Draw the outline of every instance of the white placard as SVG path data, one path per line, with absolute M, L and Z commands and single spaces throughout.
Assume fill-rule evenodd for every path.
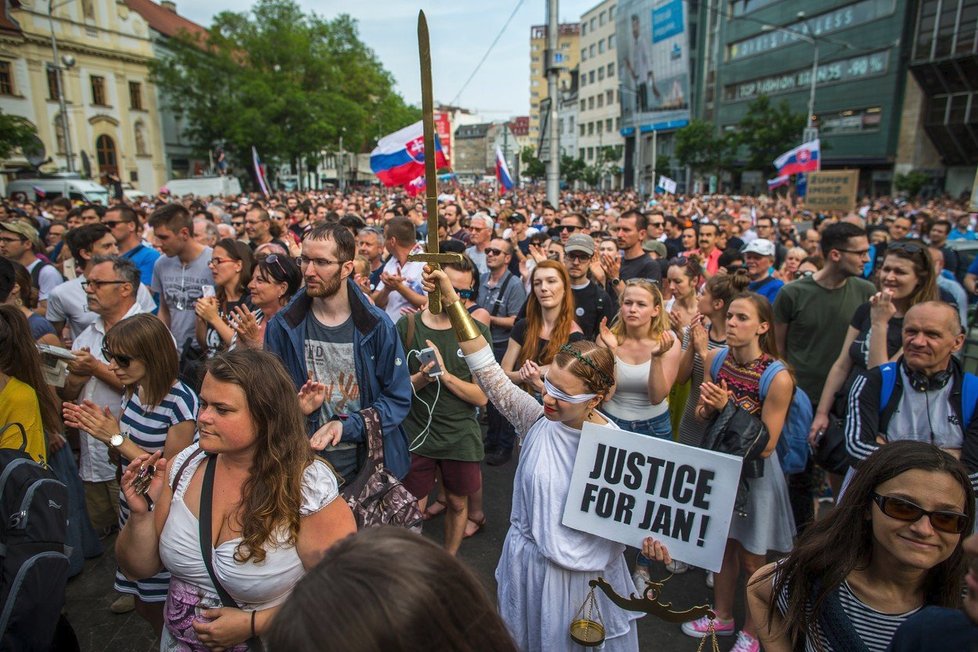
M 666 192 L 672 194 L 676 194 L 677 185 L 676 181 L 661 174 L 657 185 L 662 188 Z
M 588 423 L 584 423 L 562 522 L 565 526 L 640 548 L 644 537 L 651 536 L 665 543 L 673 557 L 695 566 L 718 572 L 721 567 L 741 471 L 742 458 L 679 444 L 671 441 Z

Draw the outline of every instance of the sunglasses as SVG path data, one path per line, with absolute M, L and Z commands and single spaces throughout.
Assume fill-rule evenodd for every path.
M 557 227 L 559 231 L 564 231 L 572 233 L 583 227 L 581 227 L 570 225 L 561 225 Z
M 128 368 L 133 360 L 133 357 L 119 354 L 115 354 L 108 349 L 105 345 L 102 345 L 101 351 L 103 358 L 108 361 L 115 360 L 116 364 L 121 368 Z
M 908 522 L 916 522 L 923 516 L 927 516 L 935 529 L 946 533 L 959 534 L 966 529 L 968 517 L 961 513 L 946 511 L 927 511 L 914 503 L 904 499 L 890 496 L 883 496 L 874 492 L 872 496 L 874 501 L 884 515 L 897 520 Z
M 264 257 L 264 260 L 267 265 L 276 265 L 281 272 L 284 279 L 287 275 L 287 274 L 278 255 L 273 253 L 274 254 L 269 254 Z
M 114 229 L 120 224 L 129 223 L 125 220 L 119 220 L 117 221 L 103 221 L 102 224 L 109 227 L 110 229 Z
M 488 255 L 492 255 L 496 256 L 501 255 L 509 253 L 497 248 L 487 248 L 483 251 Z
M 887 247 L 887 252 L 896 251 L 903 251 L 914 256 L 922 251 L 924 247 L 920 244 L 912 242 L 892 242 Z
M 689 262 L 688 258 L 683 256 L 679 256 L 672 259 L 667 263 L 671 266 L 686 266 Z

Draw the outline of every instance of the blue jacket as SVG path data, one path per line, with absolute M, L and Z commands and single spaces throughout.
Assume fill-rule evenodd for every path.
M 354 331 L 355 372 L 359 387 L 361 408 L 374 407 L 378 412 L 383 430 L 385 466 L 398 478 L 403 478 L 411 468 L 407 437 L 401 425 L 410 410 L 412 399 L 411 381 L 402 346 L 394 325 L 384 311 L 372 305 L 352 281 L 347 280 Z M 267 325 L 265 337 L 265 348 L 282 359 L 298 390 L 308 379 L 304 345 L 304 321 L 313 301 L 302 288 L 287 306 L 274 315 Z M 355 413 L 344 419 L 342 441 L 364 443 L 364 424 L 361 415 Z M 307 420 L 307 430 L 310 435 L 320 427 L 320 413 L 316 410 Z

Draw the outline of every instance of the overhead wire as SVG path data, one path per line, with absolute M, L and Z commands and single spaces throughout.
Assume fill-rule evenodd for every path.
M 503 35 L 525 0 L 518 0 L 511 13 L 481 59 L 475 67 L 473 71 L 456 94 L 450 104 L 454 106 L 469 84 L 474 78 Z

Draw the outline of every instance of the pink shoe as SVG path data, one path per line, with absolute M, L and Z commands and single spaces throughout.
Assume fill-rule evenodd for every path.
M 691 637 L 698 638 L 704 638 L 709 636 L 711 622 L 708 616 L 704 616 L 696 620 L 687 622 L 682 624 L 681 628 L 684 634 Z M 715 633 L 718 636 L 730 636 L 734 634 L 735 630 L 735 624 L 733 619 L 726 620 L 720 619 L 712 620 Z
M 738 632 L 736 642 L 729 652 L 760 652 L 760 645 L 759 640 L 755 638 L 743 631 Z

